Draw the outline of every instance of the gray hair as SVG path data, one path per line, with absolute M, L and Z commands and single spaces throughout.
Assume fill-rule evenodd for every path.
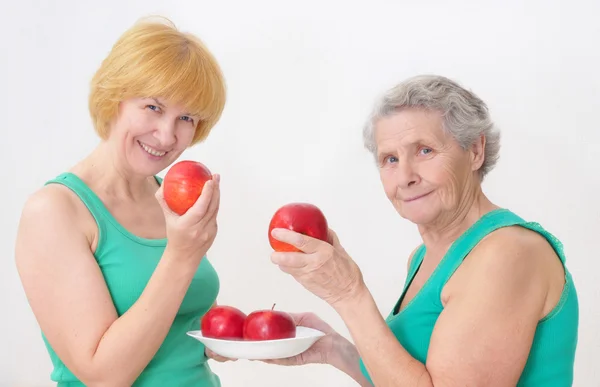
M 364 147 L 376 156 L 377 150 L 375 139 L 375 126 L 378 120 L 392 115 L 405 108 L 420 108 L 438 111 L 443 115 L 445 130 L 450 133 L 463 149 L 467 149 L 483 134 L 486 139 L 484 157 L 484 161 L 479 171 L 481 179 L 495 166 L 499 158 L 500 142 L 500 132 L 491 120 L 487 105 L 473 93 L 465 89 L 455 82 L 445 77 L 433 75 L 419 75 L 406 80 L 387 91 L 376 104 L 363 130 Z

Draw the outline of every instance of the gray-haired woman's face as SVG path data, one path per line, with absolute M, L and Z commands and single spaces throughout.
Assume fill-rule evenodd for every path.
M 386 195 L 401 216 L 417 224 L 424 225 L 437 223 L 456 214 L 463 204 L 470 190 L 475 188 L 479 183 L 476 172 L 483 162 L 483 143 L 475 144 L 470 150 L 464 150 L 443 128 L 443 119 L 440 113 L 418 109 L 406 109 L 377 121 L 375 137 L 377 148 L 377 158 L 381 179 Z

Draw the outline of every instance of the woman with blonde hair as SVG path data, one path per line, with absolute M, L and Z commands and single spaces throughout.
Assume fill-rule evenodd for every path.
M 178 31 L 168 20 L 147 19 L 137 23 L 120 37 L 92 79 L 89 108 L 95 129 L 101 139 L 97 148 L 66 172 L 51 180 L 29 198 L 23 210 L 16 245 L 16 263 L 29 302 L 41 329 L 53 366 L 51 377 L 59 386 L 220 386 L 219 378 L 209 368 L 203 346 L 184 333 L 197 327 L 199 319 L 215 302 L 219 289 L 219 278 L 206 256 L 217 233 L 216 217 L 219 209 L 219 176 L 208 182 L 199 200 L 185 215 L 177 216 L 164 205 L 160 178 L 155 175 L 167 168 L 189 147 L 205 139 L 222 114 L 226 95 L 223 75 L 214 57 L 195 36 Z

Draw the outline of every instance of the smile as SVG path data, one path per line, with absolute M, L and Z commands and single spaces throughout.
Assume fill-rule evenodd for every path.
M 138 141 L 138 143 L 144 151 L 145 151 L 149 154 L 156 157 L 160 157 L 164 156 L 167 152 L 163 151 L 159 151 L 152 148 L 145 144 Z
M 402 200 L 405 202 L 412 202 L 420 199 L 429 195 L 431 192 L 428 193 L 416 196 Z

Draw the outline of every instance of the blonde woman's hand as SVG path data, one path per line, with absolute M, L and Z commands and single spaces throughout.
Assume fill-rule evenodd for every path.
M 156 194 L 156 197 L 162 208 L 165 216 L 168 242 L 167 248 L 173 251 L 183 259 L 190 259 L 199 262 L 209 249 L 214 241 L 217 234 L 217 215 L 219 210 L 220 200 L 220 175 L 213 175 L 213 179 L 206 182 L 204 186 L 201 194 L 192 207 L 184 214 L 180 216 L 172 211 L 165 202 L 162 184 Z

